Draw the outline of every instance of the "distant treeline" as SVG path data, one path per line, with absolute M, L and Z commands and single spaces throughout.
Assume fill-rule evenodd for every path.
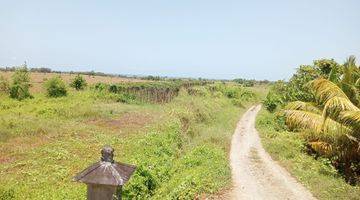
M 255 85 L 259 85 L 272 83 L 268 80 L 259 80 L 251 79 L 247 79 L 237 78 L 239 79 L 234 79 L 233 81 L 246 87 L 251 87 Z
M 89 71 L 61 71 L 53 70 L 49 68 L 43 67 L 40 67 L 36 68 L 28 68 L 30 72 L 47 73 L 53 73 L 72 74 L 77 74 L 93 76 L 105 76 L 116 77 L 133 78 L 137 78 L 136 76 L 132 76 L 116 74 L 110 74 L 101 72 Z M 15 71 L 18 67 L 19 66 L 16 66 L 12 67 L 0 67 L 0 71 Z
M 91 71 L 59 71 L 44 67 L 39 67 L 37 68 L 28 68 L 30 72 L 47 73 L 71 74 L 78 74 L 92 76 L 100 76 L 115 77 L 146 80 L 157 81 L 180 81 L 178 80 L 185 81 L 183 80 L 190 81 L 210 82 L 217 81 L 226 82 L 233 81 L 246 87 L 251 87 L 255 85 L 264 84 L 268 84 L 272 82 L 265 80 L 246 79 L 240 78 L 232 80 L 223 79 L 221 80 L 216 79 L 194 78 L 179 78 L 163 76 L 155 76 L 151 75 L 147 76 L 135 75 L 111 74 L 107 73 Z M 0 71 L 15 71 L 18 67 L 19 66 L 16 66 L 12 67 L 0 67 Z M 26 64 L 22 66 L 26 66 Z

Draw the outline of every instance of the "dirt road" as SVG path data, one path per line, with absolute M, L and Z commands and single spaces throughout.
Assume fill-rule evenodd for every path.
M 230 157 L 232 172 L 233 189 L 231 193 L 231 199 L 264 199 L 268 200 L 275 199 L 315 199 L 309 191 L 299 183 L 285 170 L 274 161 L 271 158 L 265 151 L 262 146 L 257 132 L 255 128 L 255 117 L 262 106 L 254 106 L 247 111 L 239 122 L 232 138 Z

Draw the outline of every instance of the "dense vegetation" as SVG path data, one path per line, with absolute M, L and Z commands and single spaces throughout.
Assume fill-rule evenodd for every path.
M 279 127 L 285 124 L 285 129 L 292 131 L 299 132 L 302 138 L 306 143 L 308 153 L 316 155 L 317 157 L 326 158 L 350 184 L 358 184 L 360 181 L 360 150 L 359 146 L 360 140 L 359 130 L 360 126 L 360 97 L 360 70 L 355 61 L 355 57 L 350 56 L 344 64 L 338 64 L 334 60 L 328 59 L 316 60 L 313 65 L 301 66 L 288 83 L 280 81 L 275 84 L 264 102 L 266 108 L 272 112 L 278 110 L 278 121 Z
M 159 199 L 192 199 L 204 194 L 214 194 L 231 181 L 227 154 L 232 133 L 237 121 L 247 102 L 256 101 L 256 96 L 252 90 L 243 88 L 238 85 L 218 83 L 208 85 L 184 83 L 170 82 L 128 83 L 112 85 L 102 84 L 91 86 L 81 91 L 69 90 L 64 98 L 49 98 L 47 94 L 33 94 L 34 98 L 19 100 L 10 99 L 7 95 L 0 95 L 0 177 L 0 199 L 83 199 L 87 193 L 85 185 L 71 181 L 72 177 L 91 163 L 99 159 L 99 151 L 104 144 L 111 144 L 115 148 L 116 160 L 137 165 L 137 170 L 124 190 L 124 198 L 129 199 L 142 199 L 146 198 Z M 170 99 L 160 100 L 164 92 L 176 92 Z M 134 95 L 135 101 L 117 101 L 127 95 Z M 149 91 L 157 93 L 156 101 L 150 100 Z
M 310 190 L 313 195 L 318 199 L 325 200 L 355 200 L 359 199 L 360 193 L 360 186 L 353 186 L 347 183 L 338 172 L 329 159 L 312 154 L 308 154 L 308 146 L 301 134 L 291 132 L 283 128 L 281 121 L 277 116 L 266 110 L 262 110 L 258 115 L 256 123 L 256 128 L 259 132 L 265 150 L 270 154 L 273 159 L 277 161 L 301 183 Z

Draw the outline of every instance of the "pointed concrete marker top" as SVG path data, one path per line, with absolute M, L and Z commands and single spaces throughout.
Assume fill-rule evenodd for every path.
M 109 185 L 114 186 L 121 186 L 125 184 L 136 169 L 136 166 L 113 161 L 114 152 L 113 148 L 109 146 L 105 146 L 101 151 L 101 161 L 95 163 L 76 175 L 73 180 L 89 184 Z

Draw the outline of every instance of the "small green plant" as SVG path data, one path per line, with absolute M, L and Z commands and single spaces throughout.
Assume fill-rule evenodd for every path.
M 21 100 L 32 97 L 29 91 L 30 85 L 30 79 L 28 70 L 25 65 L 24 67 L 17 68 L 15 72 L 12 77 L 12 85 L 11 85 L 9 90 L 10 94 L 10 97 L 16 99 Z
M 78 74 L 72 81 L 70 85 L 72 87 L 76 89 L 77 90 L 81 90 L 85 89 L 86 85 L 87 87 L 87 83 L 86 81 L 82 76 Z
M 61 78 L 60 76 L 56 76 L 50 79 L 45 82 L 44 86 L 47 92 L 47 95 L 50 97 L 59 97 L 66 96 L 67 94 L 66 86 L 64 82 Z

